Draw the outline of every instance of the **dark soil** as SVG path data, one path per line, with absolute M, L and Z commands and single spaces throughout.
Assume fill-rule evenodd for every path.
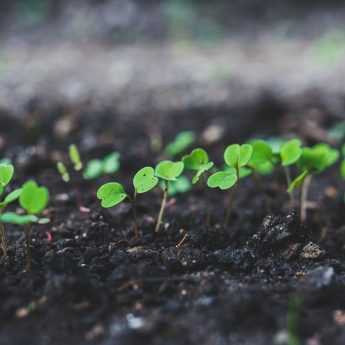
M 150 137 L 159 135 L 165 144 L 182 129 L 192 129 L 201 135 L 211 124 L 223 130 L 222 135 L 213 144 L 201 139 L 199 144 L 207 148 L 217 162 L 221 162 L 222 151 L 227 144 L 256 136 L 286 134 L 285 125 L 291 118 L 282 107 L 267 101 L 253 108 L 192 110 L 183 114 L 141 115 L 124 118 L 108 109 L 98 113 L 89 113 L 83 108 L 67 112 L 60 108 L 41 115 L 37 109 L 29 109 L 25 121 L 15 120 L 5 114 L 0 115 L 0 156 L 11 158 L 17 166 L 16 185 L 31 176 L 50 188 L 52 199 L 47 214 L 51 219 L 51 224 L 34 227 L 32 242 L 32 272 L 25 271 L 24 237 L 20 227 L 7 227 L 10 246 L 9 258 L 0 262 L 0 345 L 53 345 L 84 344 L 115 345 L 153 344 L 252 345 L 285 344 L 289 318 L 290 334 L 296 334 L 302 342 L 289 342 L 290 345 L 345 344 L 345 271 L 343 209 L 343 184 L 337 177 L 337 169 L 315 178 L 310 195 L 315 207 L 309 210 L 307 223 L 301 227 L 297 210 L 290 210 L 283 172 L 258 180 L 244 180 L 240 188 L 229 226 L 223 227 L 225 193 L 197 187 L 190 193 L 170 199 L 163 229 L 156 236 L 153 230 L 161 196 L 158 190 L 138 199 L 138 217 L 141 235 L 140 240 L 134 237 L 131 205 L 127 203 L 110 210 L 102 210 L 95 198 L 95 190 L 107 177 L 94 182 L 83 182 L 77 175 L 69 187 L 61 181 L 54 168 L 55 157 L 64 153 L 70 142 L 78 143 L 84 158 L 91 158 L 116 150 L 122 153 L 121 171 L 114 179 L 121 181 L 130 189 L 129 178 L 140 166 L 156 163 L 161 154 L 151 151 Z M 332 118 L 323 113 L 318 125 L 327 126 L 332 123 Z M 310 131 L 306 134 L 300 133 L 310 144 L 314 141 Z M 299 307 L 287 309 L 296 298 L 301 302 Z M 210 225 L 205 221 L 208 211 L 212 216 Z M 177 246 L 186 233 L 185 242 Z

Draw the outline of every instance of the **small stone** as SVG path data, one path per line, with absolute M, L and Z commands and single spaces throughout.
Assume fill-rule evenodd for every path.
M 316 259 L 325 254 L 325 251 L 320 248 L 319 245 L 316 244 L 312 242 L 309 242 L 308 244 L 304 246 L 300 255 L 302 258 L 309 259 Z

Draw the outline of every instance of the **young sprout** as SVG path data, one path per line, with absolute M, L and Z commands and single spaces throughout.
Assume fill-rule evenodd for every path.
M 302 145 L 301 141 L 298 139 L 293 139 L 281 145 L 280 153 L 281 163 L 284 169 L 288 187 L 291 183 L 291 176 L 290 172 L 289 167 L 295 164 L 300 158 L 303 152 Z M 291 199 L 291 203 L 293 203 L 294 202 L 293 198 L 293 194 L 294 193 L 290 192 L 289 193 Z
M 26 214 L 19 214 L 12 212 L 3 213 L 0 217 L 0 222 L 20 225 L 24 225 L 26 240 L 27 263 L 26 267 L 29 271 L 31 268 L 31 248 L 30 244 L 31 240 L 32 223 L 36 223 L 43 224 L 49 222 L 49 219 L 45 218 L 41 218 L 37 217 L 45 210 L 49 200 L 49 193 L 47 188 L 43 187 L 39 187 L 35 181 L 30 180 L 23 185 L 21 189 L 12 192 L 8 197 L 12 194 L 13 201 L 19 198 L 19 204 L 26 212 Z
M 76 145 L 74 144 L 73 144 L 69 146 L 69 157 L 72 163 L 73 163 L 74 169 L 76 171 L 81 171 L 83 167 L 83 164 L 81 160 L 79 151 Z
M 101 202 L 101 206 L 104 208 L 110 208 L 116 206 L 122 202 L 127 198 L 131 200 L 132 204 L 134 219 L 134 231 L 137 238 L 139 237 L 139 233 L 137 221 L 136 203 L 137 195 L 146 193 L 156 187 L 158 183 L 158 178 L 154 174 L 154 169 L 151 167 L 144 167 L 137 172 L 133 178 L 134 194 L 133 199 L 126 192 L 124 188 L 120 183 L 116 182 L 110 182 L 103 185 L 98 189 L 97 193 L 97 197 Z
M 252 156 L 247 165 L 256 173 L 263 175 L 268 175 L 272 173 L 274 168 L 275 162 L 273 150 L 271 145 L 263 140 L 257 139 L 258 140 L 253 140 L 249 142 L 253 149 Z
M 207 185 L 211 188 L 218 188 L 222 190 L 229 190 L 229 202 L 225 218 L 225 225 L 229 224 L 230 215 L 231 217 L 232 208 L 234 197 L 234 193 L 232 187 L 237 186 L 240 179 L 244 172 L 247 172 L 248 164 L 252 156 L 253 152 L 253 147 L 249 144 L 245 144 L 241 145 L 237 144 L 234 144 L 227 147 L 224 153 L 224 159 L 227 166 L 225 170 L 216 172 L 209 177 L 207 181 Z
M 209 157 L 207 153 L 204 149 L 200 148 L 196 148 L 198 149 L 195 149 L 189 154 L 183 157 L 182 160 L 184 164 L 184 169 L 189 170 L 196 172 L 192 180 L 192 183 L 195 184 L 197 183 L 202 175 L 208 171 L 214 166 L 213 162 L 209 161 Z
M 339 152 L 335 149 L 332 148 L 327 144 L 320 143 L 310 148 L 303 148 L 301 156 L 297 163 L 299 169 L 299 173 L 297 177 L 291 182 L 288 189 L 289 193 L 290 193 L 301 186 L 300 201 L 300 215 L 301 223 L 305 222 L 307 214 L 306 213 L 306 205 L 308 193 L 311 181 L 313 175 L 321 173 L 334 164 L 338 160 L 339 156 Z
M 6 223 L 1 218 L 8 205 L 12 203 L 18 199 L 22 189 L 16 189 L 1 199 L 0 204 L 0 246 L 3 256 L 7 257 L 8 252 L 6 231 L 4 223 Z M 0 164 L 0 198 L 11 181 L 13 177 L 14 173 L 14 169 L 13 165 L 9 164 Z
M 84 178 L 88 180 L 95 179 L 103 175 L 113 174 L 114 173 L 118 171 L 120 166 L 120 154 L 116 152 L 115 152 L 106 156 L 102 159 L 94 159 L 88 162 L 84 171 L 83 176 Z
M 169 188 L 169 183 L 176 180 L 182 173 L 184 169 L 184 162 L 174 162 L 167 160 L 161 162 L 156 166 L 155 171 L 155 176 L 159 178 L 162 182 L 163 196 L 160 209 L 158 216 L 156 225 L 155 232 L 159 232 L 160 228 L 163 218 L 165 210 Z
M 172 142 L 165 147 L 164 153 L 169 157 L 174 157 L 182 153 L 195 142 L 195 136 L 194 132 L 190 131 L 182 131 L 184 132 L 180 132 Z

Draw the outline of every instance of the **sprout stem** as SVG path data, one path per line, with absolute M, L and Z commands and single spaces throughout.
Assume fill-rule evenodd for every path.
M 161 205 L 157 220 L 156 226 L 155 228 L 155 232 L 157 233 L 159 232 L 162 221 L 164 214 L 167 199 L 168 189 L 168 182 L 166 182 L 163 191 L 163 196 Z
M 134 233 L 136 238 L 138 238 L 140 237 L 139 232 L 137 218 L 137 193 L 135 190 L 132 202 L 133 211 L 134 225 Z
M 28 224 L 24 226 L 25 235 L 26 239 L 26 269 L 27 271 L 31 271 L 32 263 L 32 254 L 30 242 L 31 242 L 32 226 L 31 224 Z
M 240 169 L 238 166 L 236 170 L 237 174 L 237 182 L 233 188 L 229 190 L 229 195 L 228 204 L 225 217 L 224 224 L 226 226 L 228 226 L 233 208 L 234 201 L 235 197 L 236 190 L 240 181 Z
M 289 185 L 290 187 L 292 181 L 291 176 L 290 170 L 289 167 L 284 166 L 284 170 L 286 179 L 287 186 L 289 189 Z M 294 196 L 293 191 L 292 191 L 288 193 L 290 198 L 290 206 L 293 207 L 294 203 Z
M 303 183 L 300 195 L 300 220 L 302 224 L 305 223 L 305 222 L 307 218 L 307 205 L 306 207 L 307 201 L 309 188 L 311 183 L 312 177 L 311 175 L 310 175 L 306 177 Z
M 1 248 L 4 257 L 7 257 L 8 253 L 7 246 L 7 240 L 5 227 L 3 223 L 0 223 L 0 230 L 1 244 Z

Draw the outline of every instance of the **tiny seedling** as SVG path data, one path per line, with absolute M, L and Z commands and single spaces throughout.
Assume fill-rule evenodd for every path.
M 195 184 L 197 183 L 202 175 L 211 169 L 214 165 L 214 163 L 209 160 L 209 156 L 205 150 L 201 148 L 196 148 L 198 149 L 195 149 L 189 154 L 183 157 L 182 160 L 183 161 L 185 170 L 190 170 L 195 172 L 195 174 L 192 180 L 192 183 Z
M 322 143 L 315 145 L 312 147 L 303 148 L 301 156 L 297 163 L 299 169 L 299 173 L 296 178 L 292 180 L 288 188 L 288 192 L 290 193 L 300 187 L 301 188 L 300 199 L 300 218 L 302 223 L 304 223 L 306 219 L 306 205 L 308 193 L 312 178 L 316 174 L 321 173 L 334 164 L 335 164 L 339 157 L 339 153 L 338 150 L 332 148 L 327 144 Z
M 142 194 L 148 192 L 157 186 L 159 180 L 154 174 L 154 169 L 151 167 L 144 167 L 137 172 L 133 178 L 134 193 L 133 198 L 126 192 L 124 188 L 120 183 L 116 182 L 110 182 L 103 185 L 98 189 L 97 193 L 97 197 L 101 202 L 101 206 L 104 208 L 110 208 L 118 205 L 126 199 L 128 199 L 132 202 L 132 206 L 134 215 L 134 228 L 135 236 L 139 238 L 139 233 L 137 221 L 136 203 L 137 195 Z
M 30 180 L 23 185 L 22 188 L 12 192 L 8 197 L 12 194 L 13 201 L 19 199 L 19 203 L 26 213 L 27 214 L 19 214 L 12 212 L 3 213 L 0 217 L 0 222 L 20 225 L 24 225 L 26 240 L 27 264 L 26 266 L 29 271 L 31 268 L 31 245 L 30 247 L 32 228 L 32 224 L 35 223 L 44 224 L 50 221 L 46 218 L 39 218 L 39 216 L 45 209 L 49 200 L 49 193 L 47 188 L 38 186 L 35 181 Z
M 83 165 L 78 148 L 75 144 L 73 144 L 69 146 L 68 153 L 69 158 L 73 166 L 73 170 L 77 172 L 81 171 L 83 167 Z M 62 180 L 67 183 L 71 180 L 69 171 L 67 167 L 63 162 L 59 161 L 56 166 L 58 171 L 61 176 Z
M 238 183 L 241 177 L 241 170 L 248 167 L 248 164 L 251 158 L 253 153 L 253 149 L 252 145 L 248 144 L 238 145 L 240 144 L 234 144 L 227 147 L 224 153 L 224 160 L 227 166 L 225 170 L 216 172 L 209 177 L 207 181 L 207 185 L 211 188 L 218 188 L 222 190 L 229 190 L 229 202 L 225 218 L 225 225 L 229 224 L 229 221 L 232 210 L 234 195 L 233 187 L 238 185 Z
M 247 165 L 256 173 L 262 175 L 268 175 L 272 173 L 274 169 L 275 164 L 275 159 L 273 150 L 270 144 L 263 140 L 257 139 L 249 142 L 253 149 L 252 156 Z
M 169 157 L 174 157 L 182 153 L 187 149 L 195 142 L 196 137 L 193 131 L 184 131 L 179 133 L 173 141 L 167 145 L 164 151 L 165 154 Z
M 169 183 L 176 180 L 182 173 L 184 169 L 184 163 L 180 161 L 181 162 L 174 162 L 167 160 L 161 162 L 156 166 L 155 171 L 155 176 L 162 182 L 163 196 L 160 209 L 156 223 L 155 232 L 159 232 L 162 222 L 164 215 L 167 199 L 169 188 Z
M 6 223 L 2 218 L 3 214 L 6 210 L 7 206 L 15 201 L 19 198 L 22 189 L 16 189 L 11 192 L 4 197 L 0 199 L 0 244 L 3 256 L 7 257 L 8 251 L 6 231 L 4 223 Z M 1 163 L 0 166 L 0 198 L 4 193 L 6 188 L 12 180 L 14 173 L 14 169 L 13 165 L 9 164 L 5 164 Z
M 120 153 L 115 152 L 106 156 L 102 159 L 93 159 L 88 162 L 83 173 L 83 177 L 87 180 L 95 179 L 103 175 L 108 175 L 116 173 L 120 167 Z

